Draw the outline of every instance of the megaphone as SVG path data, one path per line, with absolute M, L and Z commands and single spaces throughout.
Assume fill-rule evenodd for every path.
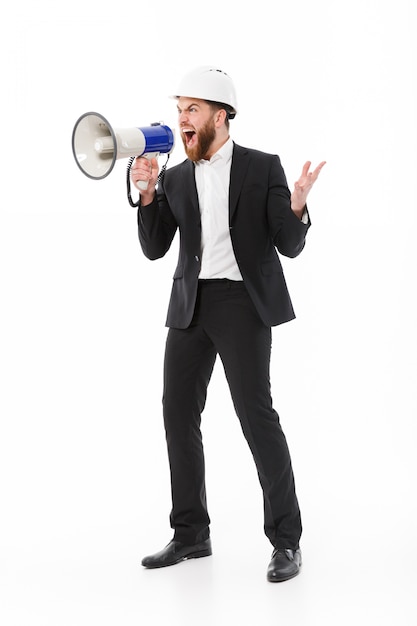
M 75 124 L 72 136 L 72 149 L 77 164 L 83 173 L 90 178 L 98 180 L 106 177 L 112 170 L 117 159 L 131 157 L 144 156 L 150 159 L 162 153 L 170 154 L 174 147 L 174 134 L 172 130 L 161 122 L 156 123 L 146 127 L 137 127 L 121 129 L 113 129 L 107 120 L 101 114 L 94 112 L 89 112 L 82 115 Z M 148 181 L 139 181 L 138 186 L 146 191 Z

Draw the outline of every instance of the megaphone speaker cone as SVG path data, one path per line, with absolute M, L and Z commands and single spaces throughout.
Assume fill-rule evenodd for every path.
M 110 124 L 101 114 L 93 112 L 89 112 L 82 115 L 77 121 L 74 128 L 72 138 L 72 147 L 74 156 L 77 163 L 82 172 L 87 176 L 94 179 L 101 179 L 107 176 L 113 168 L 117 157 L 117 143 L 115 134 Z

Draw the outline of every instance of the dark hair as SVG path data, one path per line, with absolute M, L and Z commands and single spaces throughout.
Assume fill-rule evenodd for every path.
M 217 111 L 222 109 L 226 111 L 226 115 L 225 122 L 226 127 L 229 128 L 229 120 L 234 118 L 235 114 L 231 106 L 223 103 L 212 101 L 207 101 L 207 103 L 211 106 L 213 110 Z

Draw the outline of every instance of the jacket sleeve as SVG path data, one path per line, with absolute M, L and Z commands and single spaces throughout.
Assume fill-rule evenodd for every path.
M 299 219 L 291 209 L 291 195 L 289 191 L 285 174 L 280 161 L 279 157 L 274 157 L 271 163 L 269 175 L 269 181 L 267 210 L 269 226 L 272 238 L 277 249 L 282 255 L 293 258 L 299 255 L 305 246 L 305 240 L 307 232 L 311 224 L 307 211 L 307 219 L 306 223 Z
M 151 204 L 144 206 L 139 205 L 138 212 L 138 232 L 140 244 L 144 255 L 151 260 L 155 260 L 164 256 L 170 247 L 177 229 L 177 223 L 169 207 L 163 192 L 158 192 Z

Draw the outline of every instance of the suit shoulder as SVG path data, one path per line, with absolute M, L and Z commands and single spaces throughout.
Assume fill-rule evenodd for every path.
M 234 146 L 234 153 L 241 155 L 246 155 L 250 156 L 255 159 L 262 160 L 260 161 L 279 159 L 277 154 L 268 153 L 257 149 L 245 147 L 239 145 L 235 143 Z

